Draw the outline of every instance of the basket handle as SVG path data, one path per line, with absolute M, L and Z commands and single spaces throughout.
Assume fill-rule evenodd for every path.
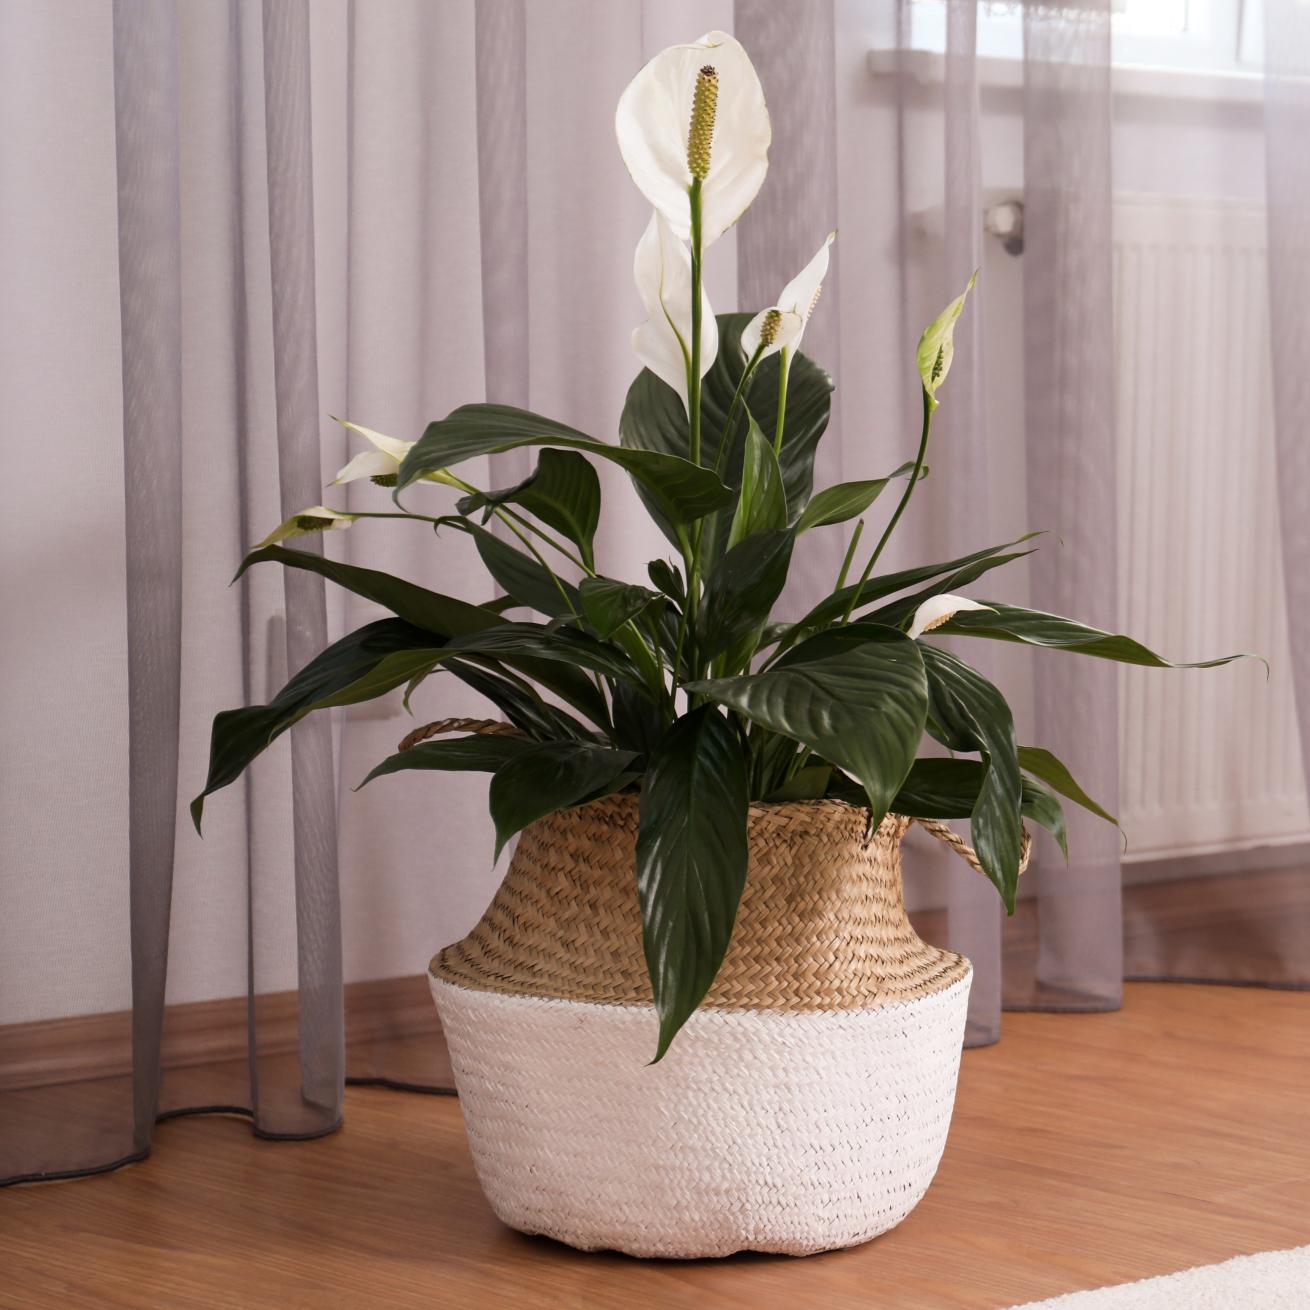
M 409 733 L 399 744 L 399 751 L 405 751 L 430 738 L 447 733 L 460 731 L 484 735 L 527 736 L 520 729 L 503 721 L 463 718 L 450 718 L 429 723 Z
M 452 732 L 466 732 L 483 735 L 526 736 L 520 729 L 504 721 L 464 718 L 448 718 L 429 723 L 411 732 L 399 744 L 399 751 L 405 751 L 430 738 Z M 954 850 L 977 872 L 984 873 L 976 852 L 970 845 L 943 822 L 921 818 L 911 820 Z M 1032 841 L 1031 835 L 1026 826 L 1023 830 L 1019 874 L 1025 872 L 1030 860 Z
M 917 823 L 932 835 L 953 849 L 977 872 L 984 873 L 983 869 L 975 850 L 946 824 L 940 821 L 920 818 L 916 818 L 911 821 Z M 1031 834 L 1026 826 L 1022 829 L 1021 855 L 1018 871 L 1020 875 L 1026 871 L 1030 860 L 1032 844 Z

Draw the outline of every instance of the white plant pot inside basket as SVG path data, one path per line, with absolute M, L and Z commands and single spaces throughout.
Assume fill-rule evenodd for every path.
M 941 991 L 877 1008 L 809 1014 L 703 1009 L 694 1014 L 662 1062 L 649 1066 L 657 1024 L 653 1007 L 587 1003 L 467 989 L 431 978 L 452 1058 L 471 1151 L 481 1184 L 496 1214 L 509 1226 L 585 1249 L 613 1248 L 638 1256 L 683 1257 L 722 1256 L 744 1249 L 802 1255 L 861 1243 L 898 1224 L 922 1198 L 942 1156 L 953 1105 L 970 981 L 969 972 Z

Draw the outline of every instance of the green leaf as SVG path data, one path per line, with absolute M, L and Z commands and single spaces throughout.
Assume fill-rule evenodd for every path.
M 590 567 L 594 562 L 593 544 L 601 507 L 601 490 L 598 476 L 585 456 L 576 451 L 547 449 L 539 452 L 537 466 L 531 476 L 514 487 L 499 491 L 481 492 L 463 498 L 456 504 L 459 512 L 466 515 L 500 506 L 517 505 L 566 537 L 579 548 L 583 560 Z
M 429 424 L 400 466 L 396 494 L 430 471 L 449 467 L 474 457 L 524 446 L 545 446 L 572 449 L 609 460 L 627 470 L 669 523 L 689 523 L 731 502 L 732 495 L 713 472 L 669 453 L 607 445 L 563 424 L 515 407 L 489 404 L 469 404 L 459 407 L 444 419 Z
M 1243 653 L 1192 663 L 1174 663 L 1164 659 L 1129 637 L 1106 632 L 1063 617 L 985 600 L 992 612 L 962 612 L 936 630 L 940 634 L 954 633 L 1066 650 L 1114 661 L 1156 668 L 1206 668 L 1220 666 L 1238 659 L 1261 657 Z
M 480 606 L 437 593 L 382 572 L 341 563 L 319 555 L 274 545 L 254 551 L 246 556 L 233 580 L 239 579 L 253 565 L 262 562 L 274 562 L 315 573 L 369 600 L 384 606 L 409 623 L 443 637 L 482 630 L 504 622 L 495 613 Z
M 968 565 L 916 592 L 873 609 L 864 611 L 856 616 L 860 621 L 875 622 L 898 627 L 909 621 L 924 602 L 942 593 L 951 593 L 975 580 L 984 573 L 1031 554 L 1032 549 L 995 555 Z
M 855 608 L 866 605 L 939 576 L 961 570 L 972 564 L 995 557 L 1039 534 L 1032 531 L 1014 540 L 949 561 L 871 577 L 860 587 L 854 584 L 838 589 L 818 604 L 793 626 L 798 634 L 833 622 L 844 614 L 852 596 L 856 596 Z M 988 567 L 995 567 L 1006 561 L 997 559 Z M 1006 559 L 1016 558 L 1010 554 Z
M 1118 826 L 1118 820 L 1090 797 L 1075 780 L 1065 765 L 1051 752 L 1042 748 L 1019 746 L 1018 751 L 1019 763 L 1022 769 L 1045 782 L 1057 792 L 1106 821 Z
M 785 530 L 759 532 L 730 549 L 713 567 L 707 579 L 699 613 L 699 647 L 703 657 L 712 658 L 723 653 L 764 624 L 786 581 L 794 542 L 793 532 Z
M 431 647 L 434 633 L 397 619 L 384 619 L 356 630 L 329 646 L 294 676 L 268 704 L 223 711 L 215 717 L 212 730 L 209 770 L 204 790 L 191 802 L 190 812 L 199 833 L 205 797 L 233 782 L 253 759 L 304 715 L 328 703 L 334 693 L 343 692 L 395 653 Z
M 355 790 L 359 790 L 377 777 L 409 770 L 471 771 L 494 772 L 534 745 L 530 740 L 503 735 L 472 735 L 420 743 L 406 750 L 394 753 L 374 768 Z
M 1023 778 L 1022 783 L 1021 813 L 1047 830 L 1056 841 L 1066 862 L 1069 857 L 1066 824 L 1062 806 L 1054 792 L 1044 784 L 1033 779 Z
M 537 667 L 565 668 L 571 676 L 579 676 L 582 668 L 642 685 L 640 676 L 622 651 L 572 627 L 508 623 L 493 629 L 456 638 L 442 646 L 399 651 L 384 657 L 349 685 L 318 702 L 318 707 L 350 704 L 382 694 L 423 672 L 470 655 L 488 656 L 519 667 L 531 662 Z M 603 727 L 609 724 L 602 697 L 597 721 Z M 596 689 L 588 684 L 592 697 L 600 697 Z M 576 707 L 591 714 L 588 703 Z
M 781 802 L 820 799 L 825 795 L 833 772 L 832 766 L 827 764 L 817 764 L 803 767 L 792 777 L 771 792 L 766 799 L 770 802 Z
M 388 607 L 401 618 L 440 637 L 470 634 L 507 623 L 495 610 L 495 601 L 483 607 L 442 595 L 381 572 L 343 564 L 310 553 L 273 546 L 250 553 L 243 562 L 237 578 L 255 563 L 270 561 L 316 573 L 366 598 Z M 608 724 L 608 714 L 603 697 L 580 670 L 528 658 L 515 658 L 515 667 L 574 706 L 600 726 Z M 462 531 L 475 525 L 459 524 Z M 424 645 L 438 645 L 429 639 Z
M 782 529 L 787 526 L 788 515 L 785 492 L 779 465 L 770 441 L 766 439 L 753 418 L 748 415 L 749 422 L 738 501 L 732 520 L 727 542 L 729 550 L 754 534 Z
M 847 771 L 864 786 L 875 823 L 882 821 L 912 764 L 924 730 L 928 693 L 919 645 L 897 631 L 875 625 L 851 625 L 814 638 L 791 651 L 785 662 L 759 674 L 687 683 L 687 689 L 711 697 L 771 731 L 799 741 L 825 760 Z
M 924 390 L 928 393 L 930 407 L 935 409 L 938 403 L 936 393 L 945 380 L 952 362 L 954 350 L 953 333 L 969 293 L 974 288 L 978 274 L 975 270 L 964 291 L 923 331 L 917 351 L 917 363 Z
M 476 548 L 485 567 L 499 587 L 521 604 L 551 617 L 570 617 L 581 609 L 576 587 L 562 580 L 557 585 L 549 570 L 533 557 L 502 541 L 489 531 L 475 524 L 466 524 L 464 528 L 474 536 Z
M 987 766 L 979 760 L 947 758 L 922 758 L 916 760 L 893 803 L 893 812 L 912 817 L 941 820 L 970 818 L 987 777 Z M 1022 779 L 1021 813 L 1050 831 L 1067 856 L 1067 842 L 1063 812 L 1054 794 L 1042 784 L 1030 779 Z
M 956 749 L 979 750 L 986 773 L 969 820 L 972 840 L 985 874 L 998 887 L 1008 911 L 1013 913 L 1022 838 L 1020 811 L 1022 789 L 1013 716 L 1003 696 L 993 684 L 949 652 L 925 642 L 920 645 L 929 691 L 929 716 L 946 729 Z
M 650 562 L 647 567 L 648 576 L 654 585 L 680 608 L 685 605 L 686 591 L 682 576 L 667 560 L 657 559 Z
M 813 528 L 844 522 L 861 514 L 875 501 L 891 480 L 906 476 L 913 471 L 914 465 L 912 461 L 904 464 L 886 477 L 871 480 L 843 482 L 815 493 L 796 522 L 797 535 Z M 924 466 L 919 478 L 927 476 L 929 470 Z
M 812 490 L 815 450 L 829 420 L 833 382 L 826 372 L 804 354 L 795 353 L 790 360 L 784 438 L 779 464 L 787 499 L 789 521 L 801 512 Z M 719 349 L 715 363 L 702 381 L 702 462 L 719 470 L 730 487 L 740 487 L 747 423 L 740 407 L 721 459 L 725 420 L 746 365 L 739 338 L 751 314 L 718 315 Z M 629 390 L 620 422 L 622 446 L 688 458 L 690 451 L 688 416 L 678 393 L 644 368 Z M 760 362 L 742 398 L 764 434 L 776 430 L 780 357 L 776 354 Z M 670 539 L 677 541 L 670 519 L 649 496 L 643 495 L 652 516 Z M 716 540 L 726 540 L 728 512 L 710 530 Z
M 677 721 L 654 751 L 642 788 L 636 861 L 645 953 L 660 1024 L 656 1061 L 662 1058 L 676 1034 L 707 993 L 727 951 L 748 867 L 747 819 L 749 802 L 746 769 L 737 735 L 717 709 L 705 705 Z
M 578 588 L 584 616 L 599 637 L 606 640 L 627 623 L 641 615 L 652 605 L 663 606 L 668 602 L 663 595 L 641 586 L 603 577 L 584 578 Z
M 626 656 L 618 648 L 566 624 L 550 626 L 531 623 L 507 623 L 497 628 L 452 639 L 445 648 L 435 653 L 438 661 L 470 654 L 479 654 L 517 663 L 524 656 L 559 664 L 570 665 L 640 684 L 640 676 Z
M 444 667 L 453 675 L 495 704 L 508 721 L 537 740 L 592 740 L 592 735 L 585 725 L 558 707 L 543 700 L 531 686 L 516 677 L 508 670 L 481 656 L 471 656 L 469 660 L 452 659 L 445 662 Z M 493 665 L 490 669 L 481 666 L 488 663 Z
M 633 750 L 647 757 L 657 745 L 668 725 L 663 710 L 627 682 L 616 681 L 611 686 L 614 724 L 614 743 L 617 747 Z
M 549 742 L 530 745 L 503 764 L 492 777 L 489 794 L 490 811 L 496 830 L 496 859 L 511 836 L 545 816 L 604 794 L 626 771 L 635 754 L 577 742 Z

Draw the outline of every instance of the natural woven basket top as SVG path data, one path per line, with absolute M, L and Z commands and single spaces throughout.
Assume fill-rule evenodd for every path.
M 751 805 L 748 822 L 750 868 L 729 951 L 704 1003 L 712 1008 L 809 1012 L 868 1008 L 939 992 L 964 976 L 970 966 L 960 955 L 927 945 L 915 934 L 904 911 L 899 844 L 910 821 L 889 815 L 874 834 L 867 831 L 867 812 L 837 800 Z M 505 880 L 483 918 L 467 937 L 436 955 L 430 967 L 435 978 L 467 988 L 610 1004 L 651 1004 L 634 873 L 638 812 L 636 797 L 616 796 L 546 817 L 523 832 Z

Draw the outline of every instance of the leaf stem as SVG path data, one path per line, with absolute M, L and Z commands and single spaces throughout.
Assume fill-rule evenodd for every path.
M 691 340 L 688 367 L 688 396 L 690 461 L 697 465 L 701 465 L 701 381 L 700 364 L 702 325 L 702 226 L 701 181 L 695 178 L 689 188 L 691 246 Z
M 914 466 L 905 489 L 898 504 L 852 592 L 842 618 L 842 624 L 848 623 L 865 583 L 871 575 L 874 567 L 902 516 L 920 478 L 926 455 L 935 405 L 933 398 L 925 387 L 922 391 L 922 421 L 921 436 Z
M 780 351 L 779 385 L 777 403 L 777 415 L 774 440 L 774 454 L 780 458 L 783 438 L 791 350 L 785 348 Z
M 857 523 L 843 561 L 834 589 L 839 590 L 844 586 L 865 526 L 865 521 L 862 517 Z
M 746 387 L 763 354 L 765 347 L 762 341 L 752 355 L 737 385 L 729 407 L 723 428 L 721 441 L 715 463 L 715 475 L 721 475 L 724 460 L 731 443 L 731 433 L 736 414 L 744 396 Z
M 702 296 L 702 182 L 696 177 L 689 187 L 691 250 L 691 339 L 688 373 L 689 454 L 692 464 L 702 465 L 701 421 L 702 417 L 701 372 Z M 698 521 L 693 529 L 691 541 L 683 550 L 687 571 L 687 603 L 684 610 L 684 622 L 679 634 L 679 650 L 685 627 L 692 631 L 691 668 L 693 679 L 701 676 L 694 634 L 698 618 L 700 595 L 700 559 L 703 524 Z

